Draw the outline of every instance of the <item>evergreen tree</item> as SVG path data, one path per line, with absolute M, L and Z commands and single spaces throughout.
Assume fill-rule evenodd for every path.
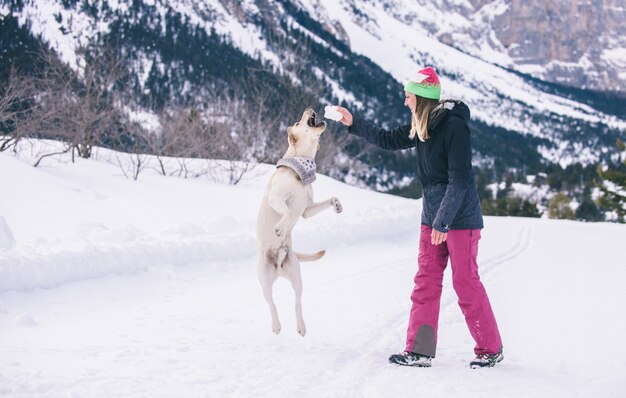
M 587 197 L 585 197 L 578 208 L 576 210 L 575 215 L 577 220 L 582 221 L 590 221 L 595 222 L 605 220 L 600 210 L 594 201 Z
M 626 158 L 617 164 L 604 170 L 602 165 L 598 166 L 598 173 L 601 179 L 600 189 L 603 195 L 600 201 L 602 206 L 614 212 L 619 216 L 617 221 L 622 223 L 626 222 Z M 617 143 L 618 149 L 622 152 L 626 150 L 626 145 L 618 138 Z
M 495 201 L 488 198 L 483 198 L 481 201 L 481 207 L 484 215 L 506 216 L 519 217 L 531 217 L 538 218 L 542 215 L 537 208 L 536 204 L 530 201 L 518 197 L 508 196 L 500 196 Z

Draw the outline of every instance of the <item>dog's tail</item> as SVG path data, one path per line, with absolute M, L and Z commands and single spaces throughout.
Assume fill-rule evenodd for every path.
M 314 253 L 311 254 L 295 253 L 298 260 L 304 262 L 313 261 L 317 260 L 321 258 L 325 255 L 325 250 L 321 250 L 321 251 Z

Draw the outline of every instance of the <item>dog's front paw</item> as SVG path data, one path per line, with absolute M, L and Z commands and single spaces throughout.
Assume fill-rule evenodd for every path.
M 337 213 L 341 213 L 343 210 L 343 208 L 341 203 L 338 198 L 334 197 L 331 200 L 331 204 L 333 207 L 335 212 Z
M 276 224 L 274 228 L 275 232 L 276 235 L 280 237 L 284 232 L 284 228 L 283 224 L 279 222 L 279 223 Z

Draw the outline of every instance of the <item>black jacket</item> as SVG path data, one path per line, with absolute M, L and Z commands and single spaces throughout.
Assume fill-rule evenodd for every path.
M 410 124 L 390 130 L 380 129 L 357 116 L 353 116 L 353 124 L 348 128 L 348 132 L 363 138 L 367 141 L 384 149 L 395 150 L 416 147 L 418 161 L 417 174 L 423 189 L 423 200 L 422 223 L 443 232 L 453 229 L 483 229 L 483 218 L 471 163 L 470 131 L 468 125 L 470 114 L 469 108 L 460 101 L 447 101 L 431 114 L 428 129 L 430 138 L 424 142 L 420 141 L 417 136 L 413 139 L 409 139 Z

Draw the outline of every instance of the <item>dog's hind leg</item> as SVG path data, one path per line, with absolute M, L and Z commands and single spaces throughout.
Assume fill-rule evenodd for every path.
M 272 330 L 275 334 L 279 334 L 281 330 L 281 324 L 278 317 L 276 306 L 274 302 L 272 293 L 273 285 L 277 278 L 277 271 L 274 265 L 261 260 L 258 271 L 258 276 L 262 289 L 264 297 L 267 302 L 268 303 L 272 320 Z
M 276 306 L 273 300 L 272 293 L 272 288 L 273 282 L 268 282 L 270 283 L 263 284 L 263 293 L 266 300 L 268 302 L 272 319 L 272 330 L 275 334 L 279 334 L 281 331 L 281 324 L 278 317 Z
M 303 318 L 301 298 L 302 298 L 303 287 L 300 264 L 295 255 L 290 255 L 288 259 L 289 263 L 287 267 L 287 277 L 290 281 L 295 293 L 295 307 L 297 322 L 297 330 L 300 335 L 304 337 L 306 333 L 306 326 Z

